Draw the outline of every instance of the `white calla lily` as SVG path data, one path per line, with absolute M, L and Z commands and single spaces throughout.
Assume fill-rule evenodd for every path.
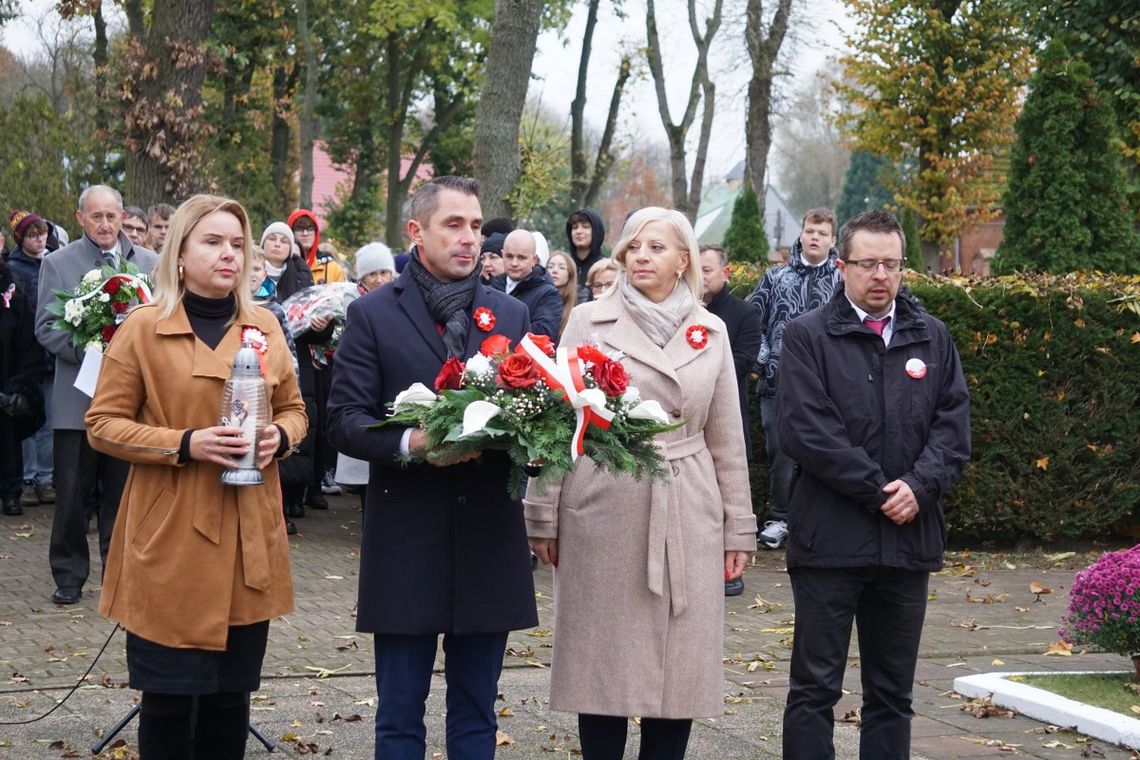
M 622 395 L 621 399 L 624 403 L 636 405 L 641 399 L 640 390 L 634 386 L 628 386 L 626 391 Z
M 464 410 L 461 438 L 482 431 L 486 428 L 488 422 L 502 412 L 501 408 L 487 401 L 478 400 L 470 403 Z
M 579 408 L 586 407 L 590 407 L 594 409 L 604 409 L 606 401 L 605 393 L 599 388 L 589 388 L 579 392 L 577 401 L 574 405 Z
M 479 352 L 468 359 L 465 364 L 465 373 L 469 376 L 475 376 L 484 374 L 492 369 L 492 364 L 489 358 Z
M 653 399 L 640 402 L 627 413 L 630 418 L 649 420 L 657 423 L 663 425 L 669 424 L 669 417 L 659 402 Z
M 407 389 L 398 393 L 394 401 L 394 411 L 398 413 L 408 411 L 410 407 L 418 406 L 429 407 L 438 399 L 435 393 L 428 388 L 422 383 L 415 383 Z

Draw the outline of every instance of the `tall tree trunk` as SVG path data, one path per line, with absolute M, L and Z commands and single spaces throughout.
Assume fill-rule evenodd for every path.
M 587 175 L 588 165 L 585 151 L 584 134 L 584 113 L 586 102 L 587 77 L 589 61 L 592 49 L 592 38 L 596 22 L 600 0 L 589 0 L 586 25 L 583 37 L 579 64 L 575 97 L 571 105 L 571 193 L 576 202 L 582 202 L 587 191 L 588 179 Z
M 706 103 L 702 120 L 702 137 L 698 145 L 698 158 L 695 163 L 693 177 L 696 182 L 698 195 L 695 202 L 689 192 L 689 181 L 687 177 L 685 140 L 696 115 L 697 106 L 702 94 L 702 84 L 708 81 L 708 50 L 721 22 L 723 0 L 716 0 L 712 16 L 706 20 L 705 33 L 700 32 L 697 17 L 696 0 L 688 0 L 688 16 L 691 33 L 697 48 L 698 56 L 691 82 L 688 99 L 681 122 L 674 124 L 668 104 L 660 43 L 657 28 L 654 0 L 648 0 L 646 17 L 647 35 L 647 55 L 657 97 L 658 109 L 670 146 L 671 183 L 673 203 L 677 209 L 691 216 L 696 213 L 708 142 L 707 130 L 711 129 L 712 103 Z
M 594 207 L 614 162 L 614 158 L 611 148 L 624 88 L 631 74 L 632 64 L 630 57 L 626 55 L 621 58 L 618 77 L 614 87 L 603 133 L 594 165 L 594 169 L 588 186 L 580 201 L 581 207 Z
M 317 60 L 309 23 L 307 0 L 297 0 L 298 34 L 301 45 L 305 70 L 305 80 L 302 94 L 301 111 L 299 119 L 299 153 L 300 159 L 299 204 L 301 208 L 312 209 L 313 162 L 312 157 L 316 125 L 315 115 L 318 81 Z
M 763 20 L 763 0 L 747 0 L 745 40 L 752 66 L 752 74 L 748 88 L 748 104 L 746 116 L 746 138 L 745 179 L 754 189 L 760 206 L 761 218 L 764 218 L 766 193 L 765 178 L 767 159 L 772 139 L 770 116 L 772 86 L 775 73 L 774 64 L 787 31 L 792 0 L 778 0 L 770 26 L 765 30 Z
M 93 60 L 95 67 L 94 82 L 96 121 L 99 131 L 107 135 L 113 118 L 111 101 L 107 97 L 108 62 L 108 40 L 106 30 L 106 24 L 102 11 L 102 2 L 100 0 L 94 6 L 92 12 L 95 34 L 93 53 Z M 93 154 L 94 173 L 98 176 L 107 174 L 105 146 L 109 143 L 103 139 L 96 139 Z
M 291 181 L 290 153 L 292 134 L 290 123 L 287 117 L 298 74 L 298 67 L 294 66 L 291 71 L 282 66 L 276 66 L 273 71 L 273 112 L 270 152 L 270 161 L 273 171 L 273 182 L 275 193 L 275 206 L 278 213 L 283 218 L 291 209 L 292 202 Z
M 542 0 L 496 0 L 490 49 L 485 68 L 485 82 L 475 116 L 473 159 L 476 175 L 483 181 L 484 193 L 482 199 L 483 213 L 486 218 L 513 216 L 508 197 L 520 173 L 519 127 L 535 52 L 543 4 Z
M 395 32 L 389 34 L 385 58 L 387 67 L 385 106 L 387 110 L 386 118 L 387 136 L 386 156 L 387 168 L 386 175 L 385 238 L 387 243 L 394 251 L 403 248 L 402 212 L 404 196 L 401 191 L 400 172 L 402 162 L 404 119 L 410 98 L 413 76 L 404 76 L 400 59 L 401 41 Z
M 214 13 L 215 0 L 187 3 L 180 0 L 155 0 L 149 28 L 143 38 L 133 37 L 129 40 L 127 84 L 133 88 L 132 97 L 122 100 L 127 131 L 126 196 L 135 204 L 145 206 L 163 201 L 175 201 L 192 192 L 196 180 L 197 154 L 203 129 L 200 119 L 202 110 L 201 89 L 205 74 L 205 48 L 203 44 Z

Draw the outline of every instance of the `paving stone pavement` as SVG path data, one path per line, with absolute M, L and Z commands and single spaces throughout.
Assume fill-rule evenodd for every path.
M 1072 570 L 1048 571 L 1009 567 L 989 572 L 950 568 L 933 579 L 915 687 L 913 757 L 931 760 L 1004 757 L 1137 759 L 1132 752 L 1063 732 L 1022 717 L 980 719 L 962 710 L 963 701 L 952 693 L 952 679 L 962 674 L 998 670 L 1122 670 L 1124 661 L 1109 655 L 1079 653 L 1069 657 L 1044 656 L 1063 610 Z M 53 587 L 46 559 L 52 507 L 30 507 L 24 516 L 0 520 L 0 722 L 28 720 L 50 709 L 87 669 L 110 635 L 110 642 L 85 683 L 56 713 L 36 723 L 0 726 L 0 759 L 80 757 L 138 698 L 122 685 L 126 679 L 123 634 L 97 614 L 97 584 L 89 584 L 81 603 L 72 607 L 56 607 L 49 599 Z M 291 539 L 297 611 L 272 623 L 262 691 L 254 697 L 254 725 L 289 754 L 316 754 L 344 758 L 371 758 L 375 699 L 370 638 L 354 631 L 360 512 L 356 496 L 330 497 L 331 510 L 310 513 L 297 523 L 302 533 Z M 746 577 L 746 594 L 727 600 L 725 624 L 725 713 L 695 725 L 690 758 L 774 758 L 780 756 L 780 719 L 786 691 L 793 608 L 782 552 L 764 551 Z M 547 698 L 553 612 L 552 576 L 542 567 L 535 575 L 540 627 L 510 634 L 501 684 L 500 727 L 510 738 L 497 755 L 506 759 L 576 757 L 575 716 L 548 711 Z M 860 701 L 857 644 L 853 643 L 843 698 L 836 708 L 837 758 L 857 758 L 858 733 L 852 717 Z M 443 679 L 437 674 L 428 707 L 429 757 L 443 757 Z M 102 757 L 130 758 L 136 735 L 133 723 L 120 734 L 127 745 L 109 749 Z M 1032 580 L 1054 589 L 1039 599 L 1028 590 Z M 261 757 L 263 749 L 251 738 L 248 757 Z M 626 756 L 636 756 L 636 726 Z

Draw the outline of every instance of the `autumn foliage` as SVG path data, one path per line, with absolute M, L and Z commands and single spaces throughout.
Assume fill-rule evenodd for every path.
M 917 3 L 900 0 L 846 0 L 856 33 L 848 40 L 854 52 L 843 58 L 844 76 L 833 86 L 852 107 L 837 118 L 853 148 L 889 158 L 897 170 L 885 178 L 899 205 L 912 209 L 923 221 L 922 238 L 939 246 L 943 267 L 948 267 L 955 238 L 996 214 L 1004 179 L 995 169 L 995 158 L 1003 154 L 1013 140 L 1013 125 L 1032 62 L 1027 37 L 1010 5 L 1000 0 L 946 0 L 936 3 Z

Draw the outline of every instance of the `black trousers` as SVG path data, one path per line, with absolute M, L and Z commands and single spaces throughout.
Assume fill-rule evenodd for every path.
M 783 722 L 783 757 L 787 760 L 823 760 L 835 757 L 832 735 L 834 722 L 833 707 L 841 697 L 853 621 L 858 627 L 860 669 L 863 697 L 861 714 L 860 757 L 864 760 L 904 760 L 909 757 L 913 682 L 927 599 L 929 574 L 886 567 L 843 568 L 798 568 L 789 570 L 795 602 L 795 624 L 788 697 Z
M 86 430 L 58 430 L 54 431 L 53 457 L 58 464 L 55 471 L 56 499 L 49 551 L 49 560 L 53 577 L 57 586 L 83 587 L 89 575 L 90 562 L 83 505 L 84 498 L 98 478 L 102 483 L 102 500 L 99 518 L 100 549 L 101 561 L 105 563 L 117 512 L 129 469 L 129 463 L 97 452 L 88 444 Z
M 313 410 L 315 414 L 310 417 L 310 430 L 313 434 L 313 453 L 310 485 L 319 490 L 324 476 L 327 470 L 335 467 L 336 453 L 332 447 L 327 435 L 327 406 L 331 385 L 332 367 L 325 369 L 315 369 L 313 373 L 314 403 Z
M 629 722 L 627 717 L 590 714 L 579 714 L 578 718 L 580 743 L 584 760 L 623 760 Z M 642 718 L 639 760 L 684 760 L 693 721 L 685 719 Z

